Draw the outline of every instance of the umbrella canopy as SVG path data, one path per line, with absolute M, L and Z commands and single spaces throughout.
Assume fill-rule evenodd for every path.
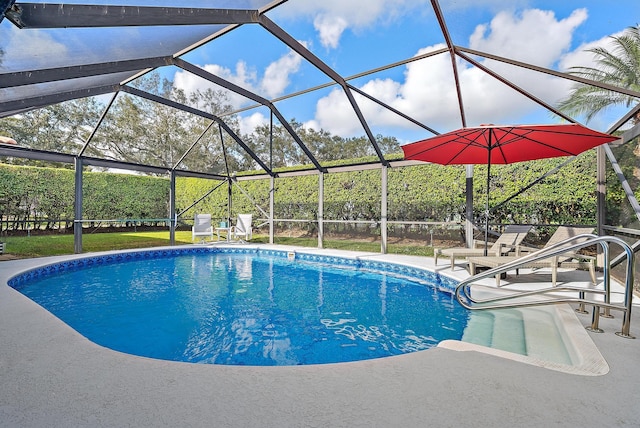
M 602 144 L 616 140 L 618 137 L 598 132 L 578 124 L 553 124 L 549 125 L 484 125 L 460 129 L 402 146 L 405 159 L 437 163 L 443 165 L 466 164 L 488 164 L 487 179 L 486 225 L 485 232 L 485 248 L 488 238 L 488 232 L 490 165 L 495 164 L 506 164 L 548 158 L 576 155 Z
M 547 158 L 576 155 L 602 144 L 616 140 L 618 137 L 598 132 L 578 124 L 557 124 L 555 125 L 523 125 L 511 126 L 481 125 L 477 127 L 464 128 L 402 146 L 406 159 L 430 162 L 446 165 L 459 164 L 505 164 Z

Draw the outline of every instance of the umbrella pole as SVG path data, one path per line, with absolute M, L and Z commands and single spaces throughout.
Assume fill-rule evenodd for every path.
M 485 239 L 484 252 L 484 256 L 487 256 L 488 250 L 488 241 L 489 219 L 489 196 L 490 174 L 490 163 L 488 164 L 487 183 L 487 191 L 485 209 Z
M 485 235 L 484 252 L 484 256 L 488 256 L 488 241 L 489 219 L 489 206 L 490 178 L 491 156 L 491 131 L 489 135 L 488 161 L 487 162 L 487 186 L 486 193 L 485 216 Z

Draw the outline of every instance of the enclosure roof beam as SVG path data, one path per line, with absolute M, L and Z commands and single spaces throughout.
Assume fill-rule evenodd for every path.
M 117 97 L 120 92 L 115 92 L 104 109 L 97 123 L 96 123 L 88 137 L 87 137 L 83 146 L 77 156 L 83 156 L 85 152 L 96 133 L 98 129 L 101 125 L 106 117 Z
M 623 143 L 625 143 L 639 136 L 640 136 L 640 123 L 629 129 L 624 132 L 622 137 Z M 638 107 L 640 110 L 640 105 Z
M 20 146 L 12 145 L 0 144 L 0 156 L 7 157 L 11 157 L 43 161 L 48 162 L 68 163 L 73 164 L 75 157 L 74 155 L 28 148 Z
M 640 221 L 640 204 L 635 196 L 634 190 L 629 183 L 612 150 L 609 144 L 604 144 L 603 147 L 606 155 L 615 172 L 620 183 L 631 206 L 632 207 L 637 219 Z
M 173 61 L 174 65 L 222 87 L 268 107 L 274 114 L 292 137 L 318 170 L 325 172 L 324 168 L 321 166 L 313 154 L 306 146 L 291 126 L 271 101 L 217 76 L 203 69 L 176 57 Z
M 181 170 L 175 169 L 177 170 L 172 170 L 177 176 L 193 178 L 197 178 L 217 180 L 224 181 L 228 179 L 228 177 L 223 175 L 191 171 L 185 170 Z
M 463 101 L 459 75 L 456 62 L 455 53 L 455 45 L 454 45 L 447 27 L 445 19 L 439 4 L 437 0 L 431 0 L 433 10 L 439 23 L 442 33 L 450 53 L 453 74 L 457 96 L 462 125 L 463 127 L 467 126 L 465 111 Z
M 85 157 L 81 157 L 83 165 L 93 166 L 103 168 L 119 169 L 124 170 L 148 173 L 157 174 L 164 174 L 168 172 L 168 168 L 141 164 L 130 162 L 96 158 L 92 157 Z
M 551 105 L 538 98 L 499 74 L 494 72 L 482 64 L 461 52 L 457 52 L 457 55 L 484 72 L 528 98 L 558 116 L 571 123 L 576 123 L 576 120 L 565 114 Z
M 5 14 L 5 12 L 11 8 L 15 2 L 17 0 L 0 0 L 0 24 L 4 18 Z
M 615 132 L 626 123 L 634 117 L 640 113 L 640 102 L 628 112 L 611 127 L 606 133 L 611 133 Z M 640 123 L 623 134 L 623 144 L 638 136 L 637 131 L 640 125 Z
M 178 168 L 178 167 L 184 160 L 189 154 L 203 138 L 216 122 L 215 121 L 211 121 L 198 137 L 185 152 L 180 158 L 173 166 L 171 169 L 174 170 Z
M 227 25 L 257 22 L 258 10 L 228 9 L 198 8 L 122 6 L 69 4 L 25 3 L 16 3 L 5 14 L 8 19 L 20 29 L 111 27 L 144 26 L 212 25 Z
M 438 136 L 440 133 L 432 128 L 414 119 L 382 101 L 370 95 L 358 88 L 350 84 L 347 85 L 354 91 L 376 103 L 394 113 L 405 119 L 426 130 Z
M 12 145 L 0 144 L 0 156 L 5 157 L 10 157 L 51 162 L 73 164 L 77 156 L 69 154 L 33 149 L 25 147 Z M 164 174 L 170 172 L 170 168 L 128 162 L 109 159 L 103 159 L 83 156 L 82 159 L 84 165 L 106 168 L 126 170 L 158 174 Z M 207 173 L 184 170 L 175 170 L 176 175 L 187 177 L 191 177 L 220 180 L 226 180 L 226 177 L 216 174 Z
M 361 72 L 344 78 L 346 82 L 401 66 L 427 58 L 448 52 L 448 48 L 441 48 L 436 50 L 409 58 L 390 64 Z M 412 122 L 426 130 L 435 134 L 439 133 L 426 125 L 414 119 L 374 97 L 366 93 L 348 82 L 348 84 L 351 89 L 368 98 L 372 101 Z M 319 90 L 328 88 L 337 85 L 337 82 L 333 81 L 326 83 L 271 99 L 270 102 L 275 103 Z M 251 105 L 233 111 L 228 114 L 235 114 L 251 110 L 260 105 Z
M 0 102 L 0 118 L 10 116 L 18 113 L 27 111 L 75 99 L 90 97 L 116 92 L 120 89 L 120 84 L 112 84 L 88 88 L 51 94 L 3 102 Z
M 638 220 L 640 220 L 640 203 L 635 196 L 634 191 L 630 185 L 611 148 L 612 143 L 603 145 L 604 151 L 613 168 L 616 175 L 622 186 L 628 201 L 633 209 Z M 614 132 L 632 117 L 636 116 L 640 109 L 640 103 L 633 108 L 619 121 L 611 128 L 610 132 Z M 640 135 L 640 123 L 630 129 L 624 132 L 620 141 L 623 144 L 628 142 Z
M 333 166 L 327 167 L 327 173 L 331 174 L 333 173 L 354 172 L 366 170 L 379 170 L 382 166 L 381 162 L 367 162 Z M 318 171 L 312 168 L 303 168 L 278 172 L 277 173 L 277 178 L 282 178 L 313 175 L 317 175 Z M 393 168 L 397 167 L 416 166 L 424 166 L 425 162 L 410 160 L 388 160 L 389 166 Z M 264 179 L 269 178 L 269 176 L 262 174 L 248 174 L 246 175 L 239 175 L 234 178 L 238 181 L 246 181 Z
M 264 15 L 259 15 L 259 21 L 260 25 L 284 43 L 310 63 L 336 82 L 342 87 L 345 94 L 376 153 L 381 163 L 386 165 L 387 161 L 382 153 L 378 144 L 355 99 L 351 90 L 342 76 L 340 75 L 289 34 Z
M 638 98 L 640 98 L 640 92 L 606 83 L 583 78 L 573 74 L 558 71 L 503 57 L 496 55 L 459 46 L 455 46 L 458 53 L 462 52 L 479 56 L 519 67 L 565 79 L 588 85 Z
M 163 57 L 157 57 L 99 63 L 43 69 L 17 72 L 0 73 L 0 88 L 6 88 L 80 78 L 131 71 L 143 70 L 148 68 L 152 68 L 171 65 L 172 56 L 165 56 Z
M 184 105 L 168 99 L 128 86 L 123 86 L 121 90 L 130 94 L 174 108 L 202 117 L 212 120 L 220 124 L 225 130 L 252 158 L 263 169 L 270 175 L 274 175 L 271 170 L 242 140 L 222 119 L 217 116 L 189 106 Z

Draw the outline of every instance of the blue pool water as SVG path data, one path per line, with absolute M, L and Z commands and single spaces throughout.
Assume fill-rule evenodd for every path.
M 200 363 L 239 365 L 290 365 L 331 363 L 377 358 L 428 349 L 447 339 L 460 340 L 469 316 L 450 293 L 442 291 L 442 279 L 435 274 L 412 279 L 402 268 L 379 263 L 369 266 L 345 259 L 309 257 L 305 261 L 299 254 L 294 261 L 275 253 L 202 251 L 163 253 L 153 257 L 139 256 L 120 257 L 116 260 L 93 259 L 50 268 L 34 275 L 24 275 L 8 283 L 51 312 L 80 333 L 97 344 L 130 354 L 166 360 Z

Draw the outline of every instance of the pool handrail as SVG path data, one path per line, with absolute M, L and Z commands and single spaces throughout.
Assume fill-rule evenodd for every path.
M 595 332 L 601 332 L 598 326 L 601 306 L 605 311 L 603 316 L 609 316 L 610 309 L 622 310 L 624 314 L 622 329 L 615 334 L 627 338 L 636 338 L 629 333 L 632 305 L 634 277 L 634 253 L 629 244 L 619 238 L 611 236 L 599 236 L 591 234 L 582 234 L 570 238 L 549 247 L 541 249 L 500 266 L 493 268 L 472 276 L 458 284 L 455 291 L 456 300 L 464 307 L 471 310 L 480 310 L 535 306 L 565 303 L 578 303 L 582 308 L 585 304 L 594 305 L 592 322 L 588 329 Z M 603 290 L 566 286 L 546 288 L 531 291 L 515 292 L 507 296 L 502 296 L 480 299 L 472 297 L 470 291 L 471 286 L 479 280 L 495 276 L 524 266 L 528 263 L 561 255 L 569 252 L 574 253 L 579 250 L 596 244 L 601 246 L 604 258 L 603 271 Z M 610 274 L 611 265 L 609 245 L 612 243 L 620 245 L 626 254 L 627 262 L 625 288 L 623 305 L 611 304 Z M 521 299 L 560 291 L 576 291 L 580 294 L 578 298 L 564 297 L 558 297 L 508 303 L 496 303 L 514 299 Z M 585 298 L 586 293 L 599 294 L 604 296 L 604 302 Z M 581 240 L 582 242 L 570 244 Z

